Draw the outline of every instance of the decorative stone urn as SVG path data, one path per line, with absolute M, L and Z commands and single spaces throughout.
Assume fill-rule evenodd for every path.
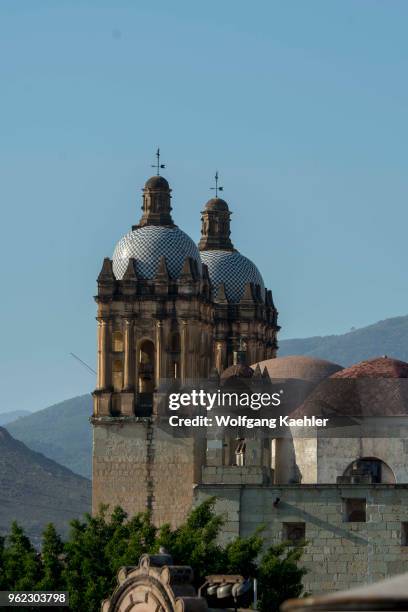
M 119 584 L 110 598 L 102 602 L 101 612 L 206 612 L 208 608 L 206 600 L 198 596 L 192 584 L 193 574 L 192 568 L 188 566 L 178 566 L 172 565 L 172 557 L 167 554 L 150 555 L 146 554 L 140 558 L 138 567 L 124 567 L 119 570 L 117 579 Z

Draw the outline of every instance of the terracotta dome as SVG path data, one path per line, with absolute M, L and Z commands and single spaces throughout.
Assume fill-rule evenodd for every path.
M 321 382 L 303 404 L 295 412 L 293 416 L 314 416 L 322 415 L 331 417 L 358 416 L 370 417 L 403 416 L 408 416 L 408 363 L 396 359 L 385 357 L 381 357 L 361 362 L 334 374 L 329 378 Z
M 395 359 L 384 356 L 368 360 L 366 360 L 351 366 L 335 374 L 332 378 L 408 378 L 408 363 Z
M 318 383 L 333 374 L 342 370 L 342 366 L 332 362 L 312 357 L 299 355 L 293 355 L 291 356 L 279 357 L 258 362 L 262 372 L 266 366 L 270 379 L 296 379 L 314 383 Z M 252 367 L 256 367 L 255 363 Z

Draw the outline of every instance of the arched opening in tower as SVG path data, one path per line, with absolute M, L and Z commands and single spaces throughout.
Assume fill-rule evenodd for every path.
M 145 340 L 141 342 L 139 350 L 138 377 L 138 393 L 144 395 L 144 399 L 147 400 L 149 395 L 153 395 L 155 384 L 155 350 L 154 343 L 150 340 Z
M 118 358 L 113 360 L 112 369 L 112 378 L 113 388 L 115 392 L 120 392 L 123 387 L 123 360 Z

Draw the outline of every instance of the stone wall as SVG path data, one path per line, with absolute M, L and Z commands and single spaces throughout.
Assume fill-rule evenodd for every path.
M 192 506 L 194 486 L 200 476 L 204 450 L 200 441 L 195 441 L 191 438 L 175 438 L 159 427 L 155 426 L 152 418 L 143 418 L 93 417 L 93 512 L 97 511 L 101 503 L 110 505 L 111 509 L 118 504 L 131 516 L 139 512 L 152 511 L 153 522 L 158 525 L 169 522 L 173 527 L 182 523 Z
M 222 486 L 202 485 L 196 488 L 195 504 L 210 496 L 217 496 L 216 511 L 226 515 L 226 522 L 222 537 L 225 542 L 237 536 L 249 536 L 259 525 L 264 524 L 267 541 L 277 543 L 285 539 L 285 523 L 305 523 L 305 537 L 308 542 L 302 562 L 308 571 L 304 579 L 305 591 L 315 593 L 349 588 L 365 582 L 376 581 L 388 576 L 408 570 L 408 546 L 403 545 L 403 522 L 408 523 L 408 485 L 321 485 L 287 485 L 264 487 L 253 485 L 226 485 Z M 346 499 L 366 498 L 366 522 L 345 522 Z M 280 502 L 273 506 L 278 497 Z

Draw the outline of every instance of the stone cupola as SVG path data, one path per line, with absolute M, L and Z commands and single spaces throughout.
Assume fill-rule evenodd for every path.
M 158 175 L 150 178 L 145 184 L 143 191 L 142 216 L 138 225 L 134 226 L 133 229 L 150 225 L 169 226 L 173 227 L 174 225 L 171 214 L 171 190 L 167 181 L 164 177 Z
M 234 248 L 230 238 L 230 222 L 231 212 L 226 201 L 218 197 L 210 200 L 206 204 L 201 217 L 202 222 L 201 237 L 198 247 L 200 251 L 215 250 L 233 251 Z

